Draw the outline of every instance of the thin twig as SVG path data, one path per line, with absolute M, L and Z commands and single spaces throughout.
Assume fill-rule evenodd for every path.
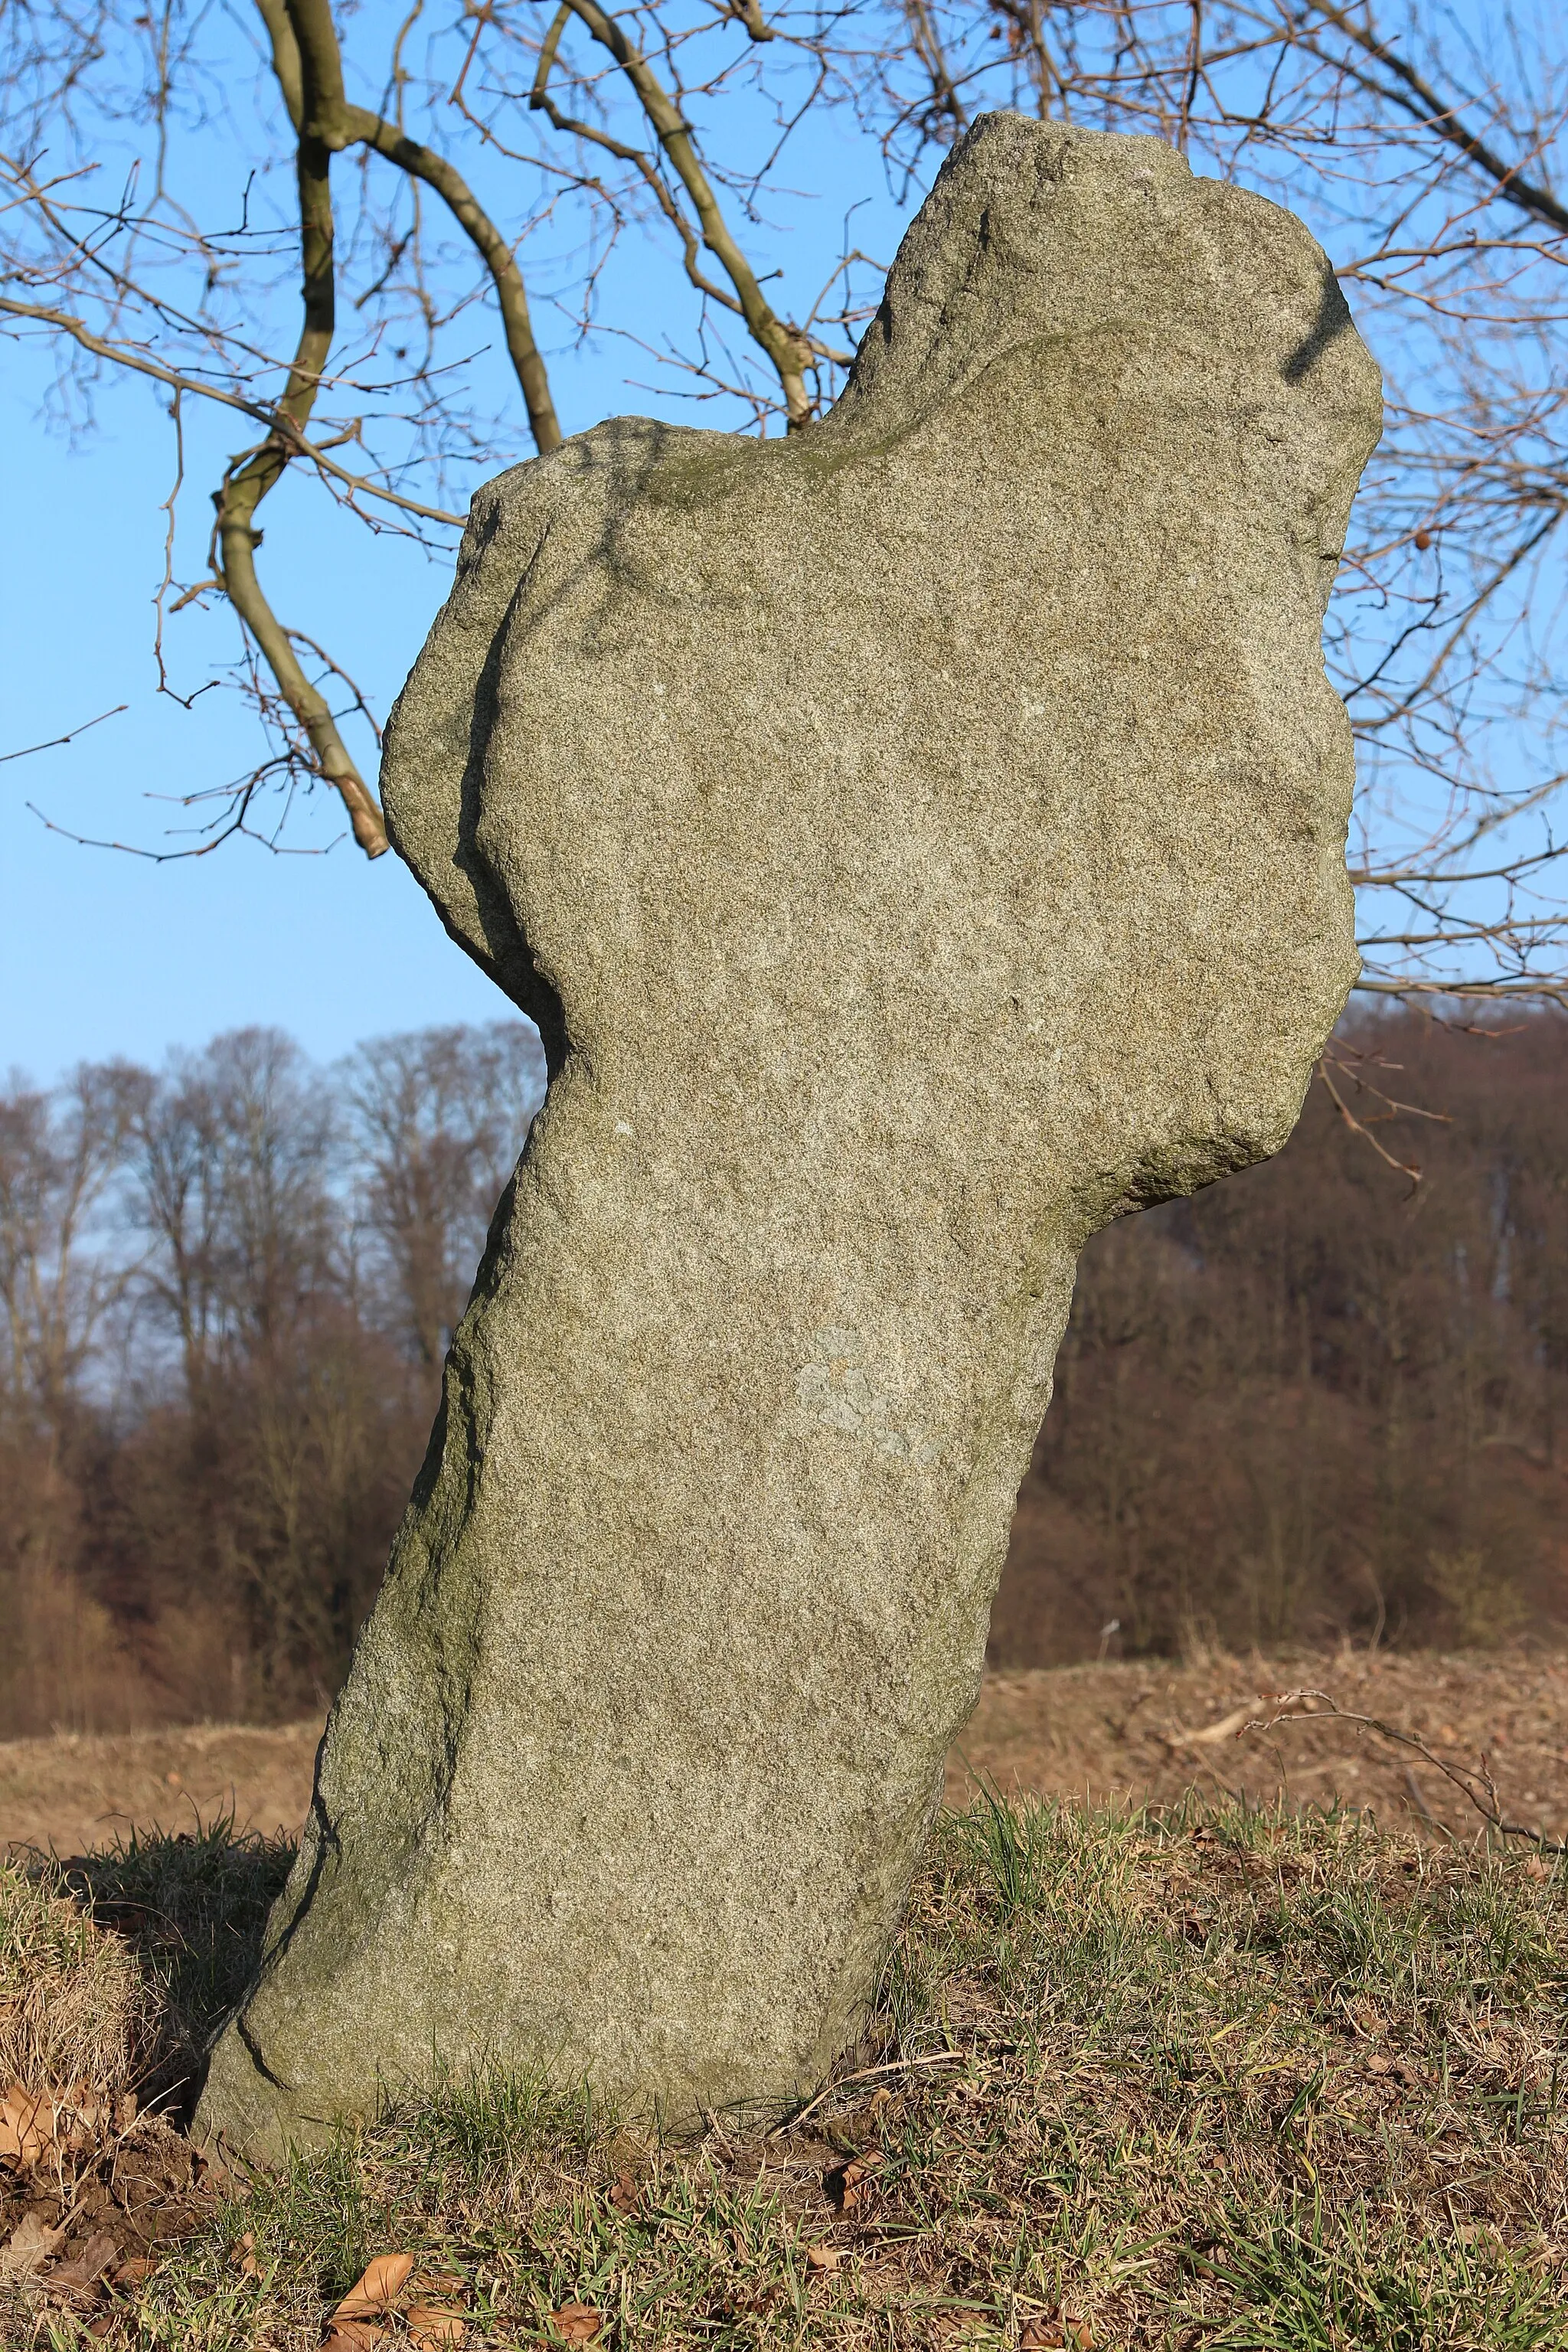
M 803 2108 L 793 2114 L 766 2135 L 770 2138 L 782 2136 L 785 2132 L 795 2128 L 838 2091 L 846 2087 L 879 2077 L 945 2063 L 959 2063 L 965 2057 L 964 2052 L 944 2051 L 889 2063 L 837 2078 Z
M 110 709 L 58 738 L 0 755 L 0 765 L 20 758 L 31 756 L 47 750 L 69 744 L 76 737 L 107 719 L 124 711 L 130 706 L 122 704 Z
M 1542 1852 L 1561 1855 L 1568 1853 L 1568 1843 L 1547 1839 L 1539 1829 L 1507 1821 L 1503 1815 L 1484 1754 L 1478 1769 L 1452 1764 L 1431 1748 L 1418 1735 L 1378 1718 L 1342 1709 L 1328 1692 L 1303 1687 L 1267 1696 L 1275 1703 L 1275 1712 L 1265 1718 L 1255 1718 L 1242 1726 L 1237 1736 L 1268 1733 L 1282 1724 L 1331 1720 L 1342 1722 L 1371 1732 L 1399 1748 L 1414 1752 L 1447 1779 L 1500 1836 L 1525 1839 Z
M 286 454 L 302 456 L 353 493 L 367 495 L 430 520 L 462 530 L 467 517 L 429 506 L 344 468 L 307 438 L 280 413 L 237 394 L 179 373 L 133 349 L 101 338 L 68 313 L 0 295 L 0 311 L 58 328 L 91 353 L 162 383 L 176 393 L 188 393 L 237 410 L 263 425 Z

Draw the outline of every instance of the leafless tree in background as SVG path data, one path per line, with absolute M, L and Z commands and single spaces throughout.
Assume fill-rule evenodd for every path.
M 1555 1639 L 1568 1615 L 1568 1028 L 1554 1013 L 1509 1016 L 1505 1033 L 1485 1041 L 1412 1012 L 1359 1015 L 1381 1055 L 1399 1061 L 1403 1090 L 1452 1109 L 1415 1145 L 1396 1139 L 1412 1115 L 1384 1114 L 1391 1152 L 1425 1156 L 1428 1179 L 1416 1192 L 1393 1182 L 1319 1090 L 1279 1157 L 1187 1201 L 1123 1221 L 1095 1238 L 1085 1253 L 1052 1402 L 1022 1495 L 993 1630 L 994 1654 L 1007 1664 L 1058 1663 L 1093 1655 L 1100 1629 L 1115 1617 L 1128 1652 L 1214 1643 L 1239 1650 L 1338 1636 L 1495 1647 L 1523 1632 Z
M 134 1132 L 132 1159 L 134 1211 L 151 1244 L 143 1282 L 143 1309 L 170 1326 L 178 1337 L 187 1398 L 197 1404 L 215 1363 L 226 1355 L 264 1356 L 287 1348 L 301 1317 L 337 1277 L 340 1220 L 331 1187 L 337 1117 L 331 1091 L 289 1040 L 274 1030 L 249 1029 L 218 1038 L 200 1055 L 175 1055 L 163 1081 L 149 1085 Z
M 360 1222 L 374 1241 L 392 1304 L 391 1320 L 416 1362 L 438 1368 L 469 1289 L 489 1223 L 544 1087 L 543 1055 L 533 1031 L 520 1022 L 479 1028 L 446 1027 L 376 1040 L 363 1047 L 347 1066 L 347 1095 L 363 1181 L 357 1205 Z
M 0 1738 L 59 1723 L 111 1726 L 167 1711 L 248 1715 L 325 1700 L 376 1586 L 429 1423 L 441 1354 L 466 1297 L 485 1224 L 543 1093 L 542 1055 L 524 1023 L 379 1039 L 323 1073 L 276 1030 L 234 1032 L 153 1072 L 121 1065 L 86 1068 L 49 1093 L 15 1082 L 0 1091 Z
M 118 1065 L 83 1066 L 60 1088 L 45 1093 L 15 1078 L 0 1091 L 0 1488 L 6 1505 L 0 1528 L 0 1717 L 30 1723 L 35 1696 L 45 1708 L 85 1719 L 101 1700 L 120 1640 L 109 1613 L 76 1575 L 83 1532 L 80 1488 L 75 1475 L 86 1418 L 83 1391 L 114 1310 L 135 1278 L 135 1255 L 121 1249 L 110 1213 L 129 1136 L 144 1088 L 143 1074 Z
M 157 642 L 194 602 L 226 597 L 240 623 L 239 672 L 271 740 L 266 759 L 204 803 L 205 840 L 277 827 L 301 787 L 336 790 L 362 849 L 384 849 L 363 698 L 330 656 L 273 612 L 257 563 L 262 505 L 290 472 L 380 532 L 450 546 L 476 476 L 561 439 L 548 352 L 610 337 L 726 424 L 805 432 L 833 394 L 879 289 L 880 264 L 853 248 L 781 268 L 803 186 L 829 197 L 835 217 L 880 188 L 907 204 L 978 110 L 997 106 L 1168 140 L 1194 164 L 1292 205 L 1323 240 L 1388 375 L 1390 429 L 1361 498 L 1330 622 L 1330 663 L 1358 729 L 1363 781 L 1351 864 L 1363 904 L 1364 989 L 1390 997 L 1568 998 L 1561 849 L 1552 814 L 1564 770 L 1560 711 L 1568 208 L 1558 192 L 1568 110 L 1568 39 L 1552 7 L 1347 0 L 869 0 L 768 8 L 766 1 L 412 0 L 405 10 L 333 14 L 326 0 L 239 0 L 216 10 L 184 0 L 5 0 L 4 319 L 55 350 L 63 408 L 82 415 L 105 375 L 135 373 L 161 388 L 176 446 Z M 211 488 L 216 517 L 202 568 L 176 579 L 185 420 L 212 403 L 232 414 L 239 447 Z
M 58 1444 L 83 1372 L 103 1334 L 104 1322 L 134 1275 L 120 1252 L 106 1252 L 93 1226 L 122 1164 L 145 1091 L 145 1075 L 128 1065 L 83 1065 L 61 1088 L 47 1093 L 15 1080 L 0 1093 L 0 1329 L 5 1354 L 0 1372 L 0 1420 L 47 1444 Z
M 379 1040 L 323 1074 L 274 1032 L 239 1032 L 155 1071 L 89 1070 L 51 1095 L 0 1088 L 0 1735 L 221 1714 L 251 1720 L 324 1705 L 374 1592 L 430 1425 L 440 1336 L 454 1317 L 499 1165 L 511 1159 L 543 1087 L 536 1042 L 520 1022 Z M 1089 1244 L 993 1625 L 994 1654 L 1018 1666 L 1089 1658 L 1112 1617 L 1127 1651 L 1165 1653 L 1196 1637 L 1242 1648 L 1336 1636 L 1479 1645 L 1568 1628 L 1568 1028 L 1555 1012 L 1511 1013 L 1488 1040 L 1408 1012 L 1359 1017 L 1409 1092 L 1450 1104 L 1452 1118 L 1426 1128 L 1429 1181 L 1415 1192 L 1393 1182 L 1319 1090 L 1284 1152 L 1222 1186 L 1114 1226 Z M 1388 1112 L 1380 1130 L 1398 1158 L 1411 1114 Z

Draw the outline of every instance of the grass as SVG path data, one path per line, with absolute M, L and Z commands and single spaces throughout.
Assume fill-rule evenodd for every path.
M 407 2250 L 448 2275 L 468 2323 L 467 2352 L 565 2340 L 550 2315 L 590 2304 L 605 2347 L 1142 2347 L 1230 2352 L 1568 2352 L 1568 2067 L 1563 2062 L 1568 1923 L 1562 1866 L 1540 1856 L 1384 1836 L 1368 1816 L 1186 1804 L 1158 1813 L 1010 1804 L 983 1788 L 973 1810 L 940 1828 L 863 2048 L 820 2105 L 763 2141 L 718 2124 L 700 2146 L 647 2147 L 581 2095 L 511 2080 L 451 2082 L 287 2170 L 206 2194 L 146 2277 L 90 2300 L 51 2297 L 47 2278 L 14 2291 L 16 2339 L 62 2347 L 85 2339 L 177 2352 L 314 2352 L 331 2307 L 376 2253 Z M 187 1953 L 150 1950 L 153 1993 L 178 2006 L 183 2049 L 222 2011 L 284 1856 L 216 1837 L 176 1858 L 156 1841 L 73 1876 L 145 1948 L 132 1901 L 178 1922 Z
M 186 2113 L 212 2025 L 236 2003 L 251 1972 L 265 1920 L 294 1859 L 291 1843 L 237 1831 L 232 1814 L 220 1811 L 190 1832 L 141 1836 L 135 1832 L 92 1854 L 66 1861 L 45 1874 L 57 1887 L 78 1899 L 97 1923 L 118 1931 L 138 1955 L 152 1997 L 152 2032 L 142 2040 L 138 2069 L 142 2097 Z
M 59 1893 L 49 1880 L 12 1863 L 0 1862 L 0 2094 L 14 2083 L 65 2088 L 81 2081 L 111 2096 L 128 2088 L 154 2021 L 157 2001 L 134 1955 L 120 1939 L 99 1931 L 79 1905 Z

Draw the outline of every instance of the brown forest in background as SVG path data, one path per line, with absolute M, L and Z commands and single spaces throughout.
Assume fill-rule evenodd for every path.
M 51 1094 L 14 1082 L 0 1097 L 0 1738 L 184 1719 L 281 1719 L 325 1706 L 372 1597 L 429 1427 L 441 1356 L 543 1077 L 531 1032 L 503 1024 L 381 1040 L 322 1073 L 276 1032 L 237 1032 L 154 1073 L 120 1064 L 85 1068 Z M 1100 1234 L 1086 1252 L 1052 1407 L 1021 1497 L 991 1651 L 1005 1665 L 1335 1638 L 1479 1646 L 1563 1629 L 1568 1594 L 1568 1023 L 1553 1013 L 1481 1035 L 1402 1013 L 1348 1025 L 1287 1150 L 1271 1164 Z
M 1468 1034 L 1408 1013 L 1347 1024 L 1310 1091 L 1296 1135 L 1276 1160 L 1102 1233 L 1087 1250 L 1049 1412 L 1015 1519 L 1013 1549 L 994 1622 L 992 1657 L 1009 1664 L 1059 1663 L 1098 1654 L 1280 1645 L 1340 1637 L 1487 1647 L 1526 1633 L 1556 1635 L 1568 1609 L 1568 1021 L 1545 1013 L 1501 1034 Z

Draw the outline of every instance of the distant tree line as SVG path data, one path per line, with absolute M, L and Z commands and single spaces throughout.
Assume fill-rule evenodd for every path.
M 994 1621 L 993 1657 L 1019 1664 L 1218 1643 L 1234 1650 L 1341 1636 L 1471 1646 L 1558 1630 L 1568 1616 L 1568 1022 L 1552 1013 L 1481 1034 L 1406 1013 L 1350 1022 L 1330 1050 L 1293 1139 L 1277 1159 L 1199 1195 L 1110 1227 L 1086 1252 L 1052 1403 L 1018 1507 L 1011 1559 Z
M 543 1061 L 532 1031 L 521 1022 L 385 1038 L 321 1072 L 277 1031 L 242 1030 L 153 1072 L 121 1063 L 84 1067 L 52 1093 L 13 1082 L 0 1096 L 0 1735 L 177 1717 L 258 1717 L 309 1712 L 331 1696 L 374 1590 L 431 1421 L 437 1370 L 476 1268 L 487 1224 L 543 1090 Z
M 277 1031 L 242 1030 L 153 1072 L 122 1063 L 86 1066 L 53 1091 L 12 1080 L 0 1103 L 0 1737 L 173 1718 L 285 1717 L 325 1706 L 370 1602 L 430 1425 L 439 1364 L 544 1080 L 533 1032 L 514 1023 L 380 1039 L 323 1072 Z M 994 1629 L 993 1657 L 1014 1665 L 1216 1643 L 1270 1647 L 1335 1635 L 1471 1645 L 1560 1630 L 1568 1610 L 1568 1021 L 1544 1013 L 1483 1035 L 1405 1013 L 1352 1024 L 1335 1043 L 1293 1141 L 1274 1163 L 1101 1234 L 1086 1254 L 1052 1407 L 1024 1489 Z

